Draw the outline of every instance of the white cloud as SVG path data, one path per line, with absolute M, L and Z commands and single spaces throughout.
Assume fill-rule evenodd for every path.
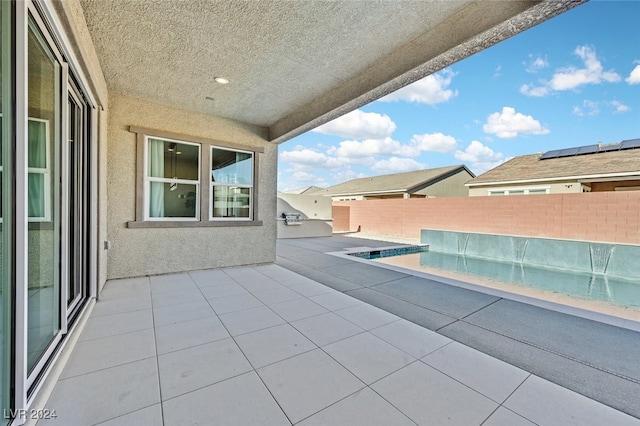
M 420 169 L 426 166 L 418 160 L 410 157 L 417 157 L 423 152 L 454 152 L 458 144 L 454 137 L 440 133 L 416 135 L 407 143 L 401 143 L 390 137 L 375 139 L 353 140 L 344 140 L 336 146 L 324 147 L 315 146 L 311 147 L 299 145 L 279 153 L 279 159 L 282 165 L 279 175 L 279 187 L 294 188 L 309 185 L 327 186 L 325 179 L 334 182 L 341 182 L 358 177 L 365 176 L 360 172 L 356 173 L 350 167 L 357 167 L 361 170 L 376 174 L 401 172 Z M 327 177 L 327 171 L 332 174 Z
M 616 101 L 614 100 L 609 103 L 614 109 L 614 113 L 623 113 L 628 111 L 629 109 L 629 107 L 628 106 L 621 103 L 622 102 Z
M 454 151 L 457 147 L 457 143 L 454 137 L 440 133 L 414 135 L 411 141 L 411 145 L 421 151 L 445 153 Z
M 631 85 L 640 84 L 640 64 L 638 64 L 631 72 L 629 76 L 625 80 L 627 83 Z
M 313 173 L 305 171 L 299 170 L 297 171 L 291 171 L 291 173 L 287 175 L 286 181 L 281 183 L 285 186 L 280 190 L 288 190 L 302 187 L 316 185 L 314 186 L 324 187 L 329 186 L 325 179 Z M 279 183 L 283 180 L 279 178 Z
M 626 112 L 630 109 L 628 106 L 616 100 L 608 102 L 599 102 L 588 100 L 584 100 L 582 106 L 575 106 L 572 110 L 573 114 L 579 116 L 597 116 L 600 112 L 600 106 L 611 107 L 614 114 L 618 114 Z
M 387 102 L 396 101 L 400 100 L 415 103 L 420 103 L 432 105 L 448 101 L 452 97 L 457 95 L 457 91 L 448 88 L 451 83 L 455 73 L 450 70 L 446 69 L 434 74 L 433 74 L 402 88 L 380 99 L 380 101 Z
M 598 115 L 600 111 L 598 102 L 588 100 L 584 100 L 582 106 L 575 106 L 572 111 L 574 115 L 581 116 L 594 116 Z
M 295 165 L 314 167 L 326 167 L 331 168 L 339 166 L 334 158 L 332 158 L 322 153 L 306 148 L 297 145 L 293 150 L 280 152 L 280 159 L 285 162 Z
M 426 167 L 425 165 L 413 159 L 409 158 L 404 158 L 392 157 L 388 159 L 376 161 L 376 163 L 371 167 L 373 171 L 383 174 L 397 173 L 410 171 L 422 169 Z
M 340 183 L 353 179 L 366 177 L 368 176 L 362 173 L 356 172 L 349 168 L 347 168 L 335 173 L 331 176 L 335 182 Z
M 317 170 L 337 169 L 352 164 L 362 164 L 369 165 L 376 161 L 372 158 L 361 158 L 353 159 L 337 157 L 300 146 L 296 146 L 293 150 L 280 153 L 280 160 L 292 166 L 289 171 L 303 171 L 310 172 Z
M 362 139 L 378 139 L 390 136 L 396 128 L 396 125 L 387 114 L 383 114 L 364 112 L 357 109 L 316 128 L 312 131 L 320 133 L 334 135 L 347 138 Z
M 333 147 L 328 150 L 328 154 L 341 158 L 357 158 L 370 157 L 378 155 L 390 155 L 413 156 L 420 154 L 418 149 L 407 145 L 403 145 L 399 142 L 391 138 L 385 138 L 383 139 L 368 139 L 360 141 L 351 140 L 340 142 L 338 147 Z
M 520 89 L 520 93 L 521 93 L 527 96 L 538 97 L 543 97 L 549 94 L 550 90 L 547 86 L 532 86 L 534 85 L 523 84 Z
M 603 82 L 618 82 L 621 78 L 614 70 L 604 71 L 601 62 L 597 59 L 595 50 L 588 46 L 578 46 L 574 52 L 584 63 L 584 68 L 566 67 L 556 72 L 553 76 L 550 82 L 551 88 L 558 91 L 574 89 L 582 85 L 589 84 L 599 84 Z
M 524 64 L 526 66 L 525 70 L 530 73 L 535 73 L 549 66 L 549 64 L 546 57 L 536 57 L 530 54 L 529 57 L 529 62 Z
M 477 176 L 495 167 L 505 161 L 504 154 L 494 151 L 480 142 L 473 140 L 464 151 L 457 150 L 455 154 L 456 158 L 466 163 L 471 163 L 471 168 Z
M 504 106 L 501 112 L 495 112 L 488 116 L 487 123 L 483 124 L 483 129 L 486 133 L 493 134 L 500 138 L 507 139 L 515 138 L 520 134 L 531 134 L 535 135 L 548 134 L 550 130 L 542 126 L 540 122 L 529 115 L 525 115 L 521 113 L 517 113 L 514 108 Z
M 523 95 L 539 97 L 548 95 L 552 91 L 558 91 L 573 90 L 588 84 L 600 84 L 604 82 L 616 83 L 620 81 L 621 77 L 613 70 L 605 71 L 593 48 L 589 46 L 584 45 L 576 47 L 573 53 L 582 60 L 583 64 L 582 68 L 571 66 L 557 69 L 549 81 L 541 80 L 539 86 L 525 84 L 521 86 L 520 91 Z
M 346 162 L 353 162 L 359 158 L 369 158 L 380 155 L 389 156 L 416 157 L 422 152 L 438 152 L 443 153 L 455 151 L 457 145 L 455 137 L 439 133 L 414 135 L 409 144 L 403 144 L 391 138 L 341 141 L 337 147 L 328 148 L 327 153 Z

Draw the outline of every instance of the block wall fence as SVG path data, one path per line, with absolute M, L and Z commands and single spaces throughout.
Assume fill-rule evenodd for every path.
M 491 197 L 462 197 L 374 200 L 333 202 L 334 232 L 359 231 L 368 235 L 419 239 L 421 228 L 521 236 L 528 236 L 617 243 L 640 244 L 640 191 L 587 193 Z

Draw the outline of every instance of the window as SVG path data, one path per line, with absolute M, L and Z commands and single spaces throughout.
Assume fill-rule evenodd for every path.
M 550 191 L 547 189 L 538 189 L 534 190 L 528 190 L 528 194 L 531 195 L 535 195 L 546 194 Z
M 544 188 L 526 189 L 507 189 L 489 190 L 488 193 L 489 196 L 494 196 L 515 195 L 531 195 L 550 194 L 550 187 L 542 187 Z
M 34 222 L 46 222 L 51 220 L 51 185 L 50 181 L 51 165 L 51 161 L 49 153 L 49 122 L 45 120 L 33 118 L 29 118 L 28 123 L 28 211 L 29 221 Z
M 126 225 L 131 228 L 176 227 L 262 226 L 262 222 L 257 219 L 258 153 L 264 152 L 263 148 L 246 148 L 201 138 L 132 126 L 128 129 L 137 135 L 137 188 L 135 220 Z
M 212 147 L 211 156 L 211 192 L 210 198 L 212 202 L 210 219 L 215 220 L 221 219 L 247 220 L 252 218 L 253 159 L 253 153 Z
M 51 161 L 49 151 L 49 121 L 36 118 L 28 118 L 28 214 L 29 222 L 47 222 L 51 220 L 51 183 L 50 179 L 51 167 Z M 3 172 L 3 159 L 0 153 L 0 185 L 2 184 Z M 2 114 L 0 114 L 0 135 L 2 131 Z M 0 208 L 0 223 L 2 223 L 2 211 Z
M 157 138 L 147 137 L 145 147 L 146 160 L 145 187 L 145 219 L 150 220 L 199 220 L 200 168 L 200 145 Z

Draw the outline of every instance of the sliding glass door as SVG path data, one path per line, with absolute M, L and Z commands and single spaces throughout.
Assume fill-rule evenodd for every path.
M 28 109 L 27 142 L 28 191 L 27 195 L 28 227 L 27 245 L 28 249 L 27 334 L 27 370 L 30 374 L 46 360 L 46 353 L 60 337 L 61 323 L 60 283 L 61 279 L 61 152 L 61 94 L 62 78 L 61 65 L 50 44 L 33 19 L 29 16 L 28 31 Z
M 91 165 L 95 155 L 91 147 L 95 101 L 87 93 L 87 82 L 68 65 L 70 54 L 47 18 L 54 19 L 44 3 L 1 0 L 0 5 L 0 79 L 0 383 L 0 426 L 4 426 L 12 420 L 22 425 L 26 411 L 43 382 L 56 353 L 64 345 L 64 338 L 86 304 L 95 263 L 91 260 L 95 253 L 92 230 L 94 213 L 91 202 L 93 180 Z
M 68 235 L 68 278 L 66 284 L 66 303 L 68 319 L 71 319 L 76 313 L 81 301 L 86 297 L 90 266 L 89 246 L 90 224 L 90 145 L 87 143 L 89 139 L 89 120 L 88 109 L 80 93 L 72 81 L 69 83 L 68 106 L 68 155 L 67 167 L 68 173 L 68 210 L 69 214 Z

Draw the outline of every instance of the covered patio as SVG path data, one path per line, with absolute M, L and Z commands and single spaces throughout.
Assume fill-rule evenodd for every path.
M 495 325 L 515 302 L 455 288 L 323 254 L 343 248 L 359 246 L 381 247 L 389 242 L 335 236 L 328 238 L 279 240 L 278 263 L 108 281 L 75 345 L 66 349 L 67 365 L 61 372 L 49 399 L 41 405 L 56 412 L 57 417 L 37 424 L 84 425 L 93 424 L 120 425 L 228 424 L 235 425 L 353 425 L 450 424 L 469 425 L 585 424 L 638 424 L 638 408 L 634 401 L 639 390 L 637 365 L 628 359 L 640 343 L 639 333 L 553 312 L 519 304 L 520 321 L 512 320 L 510 334 Z M 572 349 L 588 358 L 571 357 L 569 343 L 561 340 L 560 324 L 568 333 L 581 329 L 581 346 Z M 584 346 L 603 337 L 606 332 L 610 343 L 595 350 Z M 535 317 L 532 328 L 522 326 Z M 396 293 L 384 291 L 395 285 Z

